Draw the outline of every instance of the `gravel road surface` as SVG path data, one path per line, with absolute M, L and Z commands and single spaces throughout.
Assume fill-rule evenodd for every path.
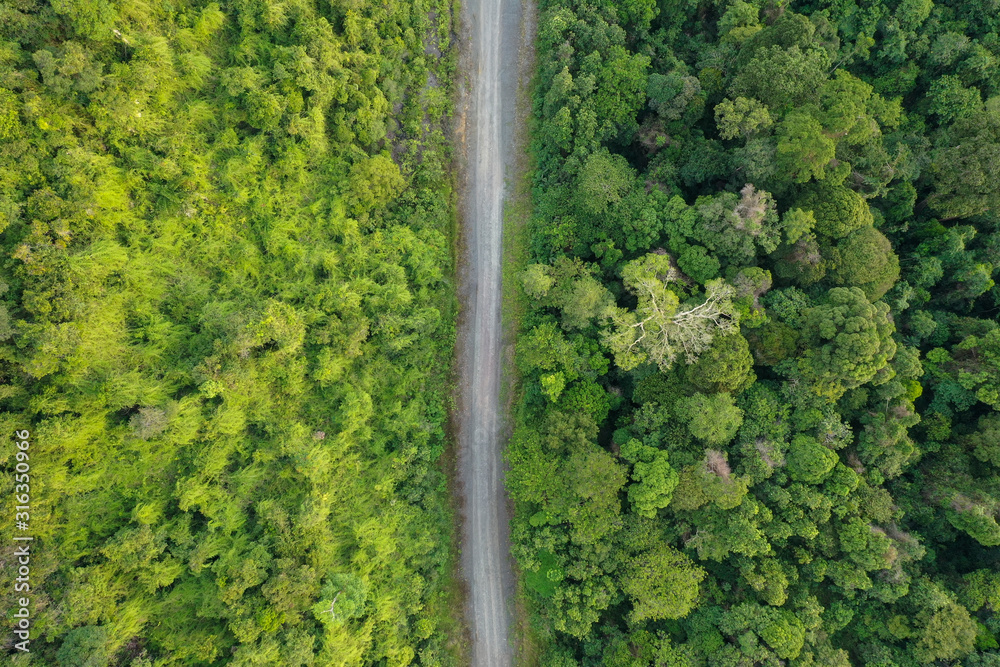
M 463 309 L 458 332 L 459 365 L 459 473 L 463 507 L 462 568 L 467 588 L 466 618 L 472 635 L 472 664 L 476 667 L 508 667 L 514 662 L 511 634 L 514 583 L 509 545 L 509 513 L 503 479 L 500 403 L 501 369 L 501 252 L 505 176 L 511 177 L 515 139 L 515 103 L 521 76 L 519 56 L 526 33 L 522 31 L 522 0 L 465 0 L 463 10 L 465 44 L 463 65 L 471 83 L 464 98 L 464 164 L 462 240 L 464 245 L 459 275 Z

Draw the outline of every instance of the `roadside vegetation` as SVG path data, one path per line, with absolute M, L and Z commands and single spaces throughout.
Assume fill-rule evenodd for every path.
M 32 638 L 29 654 L 16 653 L 6 664 L 64 667 L 219 665 L 452 665 L 455 628 L 449 590 L 453 520 L 441 467 L 454 330 L 450 148 L 440 129 L 451 108 L 453 6 L 444 0 L 120 3 L 103 0 L 11 0 L 0 8 L 0 431 L 31 431 Z M 13 447 L 0 449 L 4 511 L 0 607 L 13 611 Z
M 1000 246 L 1000 8 L 995 1 L 771 2 L 675 0 L 540 0 L 532 150 L 535 164 L 529 262 L 520 281 L 532 304 L 516 347 L 523 392 L 509 449 L 508 488 L 517 505 L 512 546 L 531 599 L 533 634 L 546 645 L 539 664 L 550 666 L 674 667 L 1000 665 L 1000 524 L 1000 330 L 998 326 Z

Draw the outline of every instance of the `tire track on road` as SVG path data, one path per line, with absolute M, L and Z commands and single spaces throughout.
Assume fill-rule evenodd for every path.
M 476 667 L 508 667 L 513 664 L 513 648 L 510 635 L 514 586 L 510 553 L 507 497 L 504 489 L 500 416 L 502 231 L 505 173 L 512 165 L 521 40 L 521 0 L 467 0 L 463 7 L 463 22 L 468 40 L 465 65 L 472 85 L 466 99 L 466 146 L 462 236 L 465 256 L 460 272 L 463 312 L 458 331 L 459 359 L 459 471 L 463 500 L 462 568 L 468 591 L 466 616 L 472 635 L 472 664 Z

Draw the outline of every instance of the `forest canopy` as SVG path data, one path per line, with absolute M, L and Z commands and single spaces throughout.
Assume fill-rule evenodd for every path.
M 512 539 L 531 609 L 531 635 L 546 666 L 682 667 L 1000 665 L 1000 458 L 996 451 L 1000 428 L 1000 286 L 1000 5 L 994 0 L 790 0 L 543 0 L 539 3 L 538 60 L 533 103 L 533 210 L 527 232 L 530 253 L 514 286 L 528 303 L 517 353 L 522 392 L 509 451 L 508 487 L 516 505 Z
M 439 0 L 368 2 L 259 1 L 146 3 L 99 0 L 13 0 L 0 4 L 0 429 L 31 431 L 32 637 L 29 654 L 4 645 L 10 664 L 52 667 L 206 665 L 455 664 L 450 588 L 452 519 L 442 466 L 454 324 L 450 148 L 442 130 L 451 106 L 453 4 Z M 1 453 L 5 536 L 14 533 L 14 454 L 6 445 Z M 5 565 L 0 607 L 13 613 L 16 596 Z M 6 537 L 1 560 L 12 563 L 14 544 Z

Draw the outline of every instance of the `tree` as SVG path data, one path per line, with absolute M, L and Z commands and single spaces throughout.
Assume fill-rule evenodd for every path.
M 395 198 L 405 185 L 405 180 L 393 160 L 383 154 L 357 161 L 352 165 L 349 183 L 348 199 L 353 215 L 361 215 L 386 206 Z
M 802 342 L 807 347 L 797 363 L 797 372 L 817 395 L 835 401 L 848 390 L 879 378 L 895 353 L 896 345 L 891 336 L 895 329 L 889 314 L 889 307 L 881 301 L 872 305 L 858 287 L 830 289 L 823 302 L 804 311 L 801 319 Z M 884 372 L 881 378 L 888 380 Z
M 522 371 L 527 372 L 537 369 L 548 371 L 570 371 L 569 380 L 575 379 L 576 355 L 572 345 L 554 322 L 546 322 L 535 327 L 529 332 L 523 335 L 518 342 L 516 359 Z
M 803 195 L 796 200 L 795 206 L 804 211 L 812 211 L 816 221 L 813 229 L 819 236 L 837 239 L 845 237 L 856 229 L 874 224 L 872 214 L 866 201 L 857 193 L 845 187 L 827 184 L 818 184 L 807 189 Z
M 994 411 L 979 418 L 977 430 L 962 439 L 963 444 L 971 450 L 976 459 L 983 462 L 987 462 L 1000 469 L 1000 413 Z
M 962 657 L 972 651 L 977 633 L 976 625 L 966 609 L 960 605 L 952 603 L 936 611 L 927 620 L 920 635 L 917 639 L 915 655 L 921 662 L 925 663 Z
M 687 556 L 665 544 L 660 544 L 633 557 L 626 566 L 621 588 L 632 600 L 633 608 L 630 614 L 631 623 L 640 623 L 646 620 L 676 619 L 684 617 L 691 611 L 698 596 L 700 583 L 706 576 L 705 571 L 693 563 Z
M 785 231 L 786 239 L 789 244 L 794 244 L 804 235 L 810 232 L 814 229 L 816 222 L 815 215 L 812 210 L 805 211 L 800 208 L 791 208 L 782 217 L 782 225 Z
M 831 254 L 833 264 L 831 275 L 836 283 L 859 287 L 872 302 L 880 299 L 895 283 L 899 277 L 899 261 L 889 240 L 873 227 L 863 226 L 852 232 L 837 244 L 836 252 Z
M 932 361 L 933 375 L 945 382 L 953 378 L 961 389 L 968 393 L 968 407 L 977 400 L 991 406 L 995 409 L 1000 409 L 1000 329 L 993 328 L 981 337 L 973 335 L 967 337 L 954 347 L 954 357 L 942 349 L 935 350 L 928 354 L 928 359 Z
M 675 409 L 679 417 L 687 422 L 692 434 L 711 445 L 725 444 L 733 438 L 743 421 L 743 411 L 735 405 L 731 393 L 720 393 L 708 395 L 698 392 L 677 402 Z
M 935 80 L 931 85 L 929 95 L 931 102 L 931 111 L 939 117 L 942 123 L 951 123 L 957 119 L 974 116 L 982 107 L 982 100 L 979 88 L 965 87 L 959 77 L 952 75 L 945 75 Z
M 571 540 L 580 545 L 594 544 L 619 526 L 620 504 L 618 493 L 626 484 L 626 475 L 623 467 L 616 462 L 611 454 L 592 444 L 571 454 L 563 465 L 562 474 L 564 478 L 563 488 L 554 491 L 552 501 L 548 506 L 556 515 L 572 525 Z
M 601 51 L 595 50 L 583 58 L 581 72 L 595 75 L 596 83 L 592 97 L 593 110 L 599 125 L 601 138 L 612 138 L 621 132 L 630 133 L 635 131 L 636 117 L 646 100 L 647 72 L 651 59 L 645 54 L 631 53 L 622 46 L 615 44 Z
M 799 656 L 805 641 L 805 626 L 790 610 L 769 608 L 745 601 L 725 612 L 720 620 L 719 628 L 724 634 L 741 637 L 740 647 L 750 648 L 751 643 L 743 640 L 745 633 L 750 633 L 750 640 L 755 634 L 770 646 L 776 656 L 782 659 L 793 659 Z
M 673 508 L 679 510 L 693 510 L 711 502 L 720 509 L 729 510 L 741 505 L 748 490 L 748 482 L 745 478 L 733 475 L 725 453 L 715 449 L 707 449 L 701 462 L 687 466 L 681 471 L 679 481 L 672 504 Z
M 756 189 L 753 184 L 745 184 L 738 197 L 732 193 L 724 193 L 711 197 L 700 197 L 694 207 L 701 219 L 692 231 L 693 236 L 731 264 L 742 265 L 752 263 L 759 250 L 764 254 L 773 252 L 780 242 L 780 224 L 774 200 L 770 193 Z
M 109 657 L 107 629 L 105 627 L 88 625 L 72 629 L 67 634 L 57 654 L 59 667 L 102 667 L 107 664 Z
M 826 77 L 829 56 L 819 49 L 803 49 L 796 45 L 786 49 L 776 45 L 758 49 L 744 67 L 738 70 L 729 87 L 730 96 L 752 98 L 759 100 L 772 111 L 780 115 L 789 109 L 806 103 L 816 95 Z M 756 38 L 768 38 L 763 31 Z
M 766 106 L 757 100 L 738 96 L 735 100 L 725 99 L 715 107 L 715 117 L 720 137 L 729 140 L 738 138 L 749 139 L 761 132 L 765 131 L 773 125 L 773 120 Z
M 986 110 L 958 118 L 945 134 L 939 146 L 931 154 L 931 172 L 933 176 L 934 191 L 927 202 L 942 215 L 949 218 L 968 217 L 1000 208 L 1000 184 L 994 176 L 1000 169 L 1000 98 L 992 98 L 986 106 Z
M 555 282 L 550 266 L 543 264 L 531 264 L 525 270 L 522 276 L 522 283 L 525 293 L 529 296 L 536 299 L 541 299 L 548 296 L 550 290 Z
M 18 111 L 19 103 L 18 99 L 13 92 L 4 88 L 0 88 L 0 141 L 13 137 L 20 127 L 20 123 Z
M 721 39 L 727 42 L 740 43 L 751 37 L 763 28 L 759 24 L 759 7 L 741 0 L 737 0 L 728 7 L 718 23 L 718 29 Z
M 798 656 L 804 644 L 805 631 L 800 620 L 787 610 L 782 610 L 769 623 L 760 625 L 760 635 L 767 644 L 773 648 L 778 657 L 786 659 L 794 659 Z
M 972 651 L 977 633 L 976 626 L 967 609 L 956 602 L 953 595 L 937 584 L 925 578 L 921 578 L 915 582 L 908 600 L 915 612 L 914 617 L 916 627 L 913 655 L 922 663 L 930 663 L 939 660 L 951 660 L 962 657 Z
M 603 319 L 614 306 L 614 301 L 612 295 L 600 282 L 590 275 L 585 275 L 572 281 L 570 285 L 562 286 L 560 304 L 562 311 L 562 322 L 564 327 L 568 329 L 576 329 L 589 326 L 595 318 Z
M 614 354 L 617 365 L 624 370 L 631 370 L 648 359 L 666 371 L 682 353 L 689 363 L 693 363 L 699 354 L 708 349 L 715 334 L 731 331 L 737 325 L 737 317 L 732 304 L 733 288 L 721 280 L 710 281 L 706 286 L 705 302 L 689 307 L 682 307 L 677 295 L 666 286 L 677 277 L 667 254 L 650 253 L 625 265 L 621 271 L 626 288 L 638 297 L 638 305 L 633 312 L 618 307 L 611 311 L 611 326 L 602 332 L 602 338 Z
M 852 146 L 869 142 L 879 131 L 878 124 L 873 116 L 877 114 L 885 118 L 891 113 L 878 95 L 873 95 L 873 87 L 844 70 L 838 69 L 830 80 L 824 83 L 820 91 L 820 109 L 818 117 L 826 132 L 838 141 Z
M 777 127 L 777 166 L 780 173 L 784 174 L 786 179 L 799 183 L 806 183 L 813 179 L 818 181 L 824 179 L 827 174 L 826 170 L 835 156 L 836 144 L 825 132 L 822 125 L 809 110 L 797 109 L 788 114 Z
M 738 393 L 754 382 L 755 376 L 752 370 L 753 361 L 747 340 L 737 332 L 722 336 L 718 335 L 713 338 L 711 347 L 699 357 L 697 361 L 686 369 L 686 376 L 689 381 L 703 391 Z
M 789 476 L 794 480 L 814 484 L 821 483 L 833 469 L 838 461 L 837 455 L 822 445 L 814 438 L 801 434 L 794 437 L 789 448 L 787 459 Z
M 677 260 L 677 265 L 681 272 L 700 283 L 705 283 L 719 276 L 720 261 L 702 245 L 692 245 L 684 244 L 678 248 L 679 252 Z
M 632 476 L 633 483 L 628 488 L 628 499 L 638 515 L 648 518 L 655 517 L 657 510 L 668 506 L 679 479 L 677 472 L 670 466 L 668 452 L 645 445 L 640 440 L 633 439 L 621 446 L 621 456 L 633 463 Z
M 610 153 L 604 148 L 588 156 L 580 172 L 577 196 L 578 207 L 588 215 L 599 216 L 605 213 L 609 206 L 619 202 L 631 189 L 635 180 L 635 173 L 622 156 Z
M 676 72 L 672 72 L 665 76 L 655 73 L 649 75 L 647 93 L 649 100 L 648 105 L 663 119 L 669 121 L 684 121 L 689 124 L 697 121 L 702 115 L 705 100 L 701 89 L 701 85 L 697 77 L 689 76 L 684 76 Z

